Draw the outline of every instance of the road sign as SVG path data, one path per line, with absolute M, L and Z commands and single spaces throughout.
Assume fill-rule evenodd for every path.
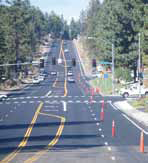
M 104 74 L 104 79 L 107 79 L 108 78 L 108 74 Z

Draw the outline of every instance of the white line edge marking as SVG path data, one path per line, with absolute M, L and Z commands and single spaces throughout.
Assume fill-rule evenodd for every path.
M 129 121 L 141 131 L 143 131 L 147 136 L 148 134 L 148 132 L 143 129 L 143 128 L 139 126 L 132 120 L 126 115 L 125 114 L 121 114 Z M 111 102 L 110 104 L 112 107 L 117 109 Z
M 65 113 L 67 110 L 67 103 L 64 101 L 62 101 L 63 106 Z

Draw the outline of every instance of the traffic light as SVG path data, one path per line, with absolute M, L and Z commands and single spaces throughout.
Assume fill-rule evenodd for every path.
M 92 62 L 92 67 L 96 67 L 97 66 L 96 63 L 96 59 L 93 59 Z
M 76 65 L 76 61 L 75 58 L 72 58 L 72 64 L 75 68 Z
M 56 65 L 56 58 L 54 57 L 52 57 L 52 65 Z
M 44 68 L 44 59 L 40 59 L 40 68 Z

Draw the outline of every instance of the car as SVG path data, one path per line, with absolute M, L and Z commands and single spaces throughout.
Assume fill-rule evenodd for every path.
M 66 52 L 66 53 L 70 51 L 67 49 L 65 49 L 64 52 Z
M 1 94 L 0 95 L 0 101 L 2 101 L 6 99 L 7 97 L 7 95 Z
M 34 78 L 32 81 L 33 84 L 39 84 L 40 82 L 41 81 L 37 78 Z
M 40 81 L 44 81 L 45 79 L 46 78 L 42 75 L 41 75 L 36 78 Z
M 130 85 L 132 86 L 128 86 L 127 88 L 121 88 L 119 92 L 122 97 L 126 98 L 130 96 L 134 96 L 139 95 L 139 86 L 134 85 Z M 144 88 L 142 85 L 140 90 L 141 94 L 142 95 L 148 96 L 148 88 Z
M 57 75 L 57 72 L 55 71 L 51 71 L 51 73 L 49 74 L 53 75 Z
M 71 83 L 75 83 L 75 79 L 71 77 L 68 77 L 68 82 Z
M 73 72 L 69 70 L 67 73 L 67 76 L 72 76 L 73 74 Z

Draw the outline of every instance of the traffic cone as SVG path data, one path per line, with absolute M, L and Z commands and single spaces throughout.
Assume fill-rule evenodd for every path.
M 104 102 L 105 104 L 104 99 L 103 97 L 102 103 L 102 107 L 104 110 Z
M 143 153 L 144 153 L 144 135 L 143 131 L 141 131 L 140 140 L 140 152 Z
M 115 137 L 115 121 L 113 119 L 112 124 L 112 137 Z
M 96 93 L 98 93 L 99 95 L 100 90 L 99 92 L 99 88 L 96 88 Z
M 91 97 L 90 95 L 90 103 L 92 103 L 93 99 L 92 95 Z
M 104 108 L 101 108 L 100 117 L 100 121 L 104 121 Z

